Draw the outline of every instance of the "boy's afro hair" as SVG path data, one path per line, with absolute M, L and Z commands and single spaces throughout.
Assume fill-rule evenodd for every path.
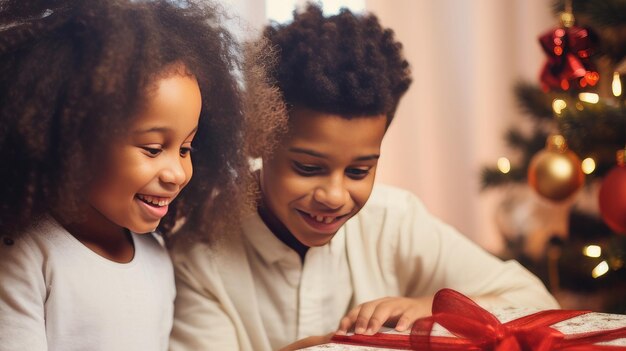
M 402 45 L 394 39 L 393 30 L 382 28 L 376 16 L 372 14 L 364 15 L 356 15 L 346 9 L 342 9 L 339 14 L 325 18 L 322 11 L 317 5 L 308 4 L 305 11 L 301 13 L 294 11 L 294 18 L 292 22 L 284 25 L 274 23 L 265 29 L 264 35 L 278 52 L 278 62 L 274 65 L 270 75 L 276 81 L 288 105 L 302 105 L 313 110 L 350 116 L 386 114 L 390 123 L 400 98 L 407 90 L 411 82 L 409 65 L 402 55 Z

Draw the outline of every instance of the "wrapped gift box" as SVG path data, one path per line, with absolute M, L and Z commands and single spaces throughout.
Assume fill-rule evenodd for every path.
M 433 315 L 437 316 L 426 320 L 431 324 L 420 324 L 431 326 L 426 329 L 422 327 L 421 332 L 427 331 L 426 339 L 430 336 L 435 343 L 442 342 L 450 347 L 456 340 L 460 342 L 464 337 L 458 338 L 435 321 L 440 321 L 454 330 L 454 324 L 462 325 L 472 319 L 470 324 L 485 325 L 484 330 L 492 330 L 494 326 L 490 318 L 496 317 L 496 329 L 501 325 L 524 329 L 521 338 L 544 340 L 544 335 L 561 333 L 568 342 L 560 343 L 558 340 L 550 350 L 626 350 L 626 315 L 609 314 L 578 311 L 547 311 L 539 312 L 535 310 L 510 308 L 487 312 L 466 297 L 452 290 L 444 289 L 443 294 L 438 293 L 433 304 Z M 337 336 L 335 342 L 328 344 L 306 348 L 307 351 L 323 350 L 348 351 L 397 350 L 411 350 L 410 331 L 400 333 L 390 328 L 383 328 L 380 333 L 372 336 L 357 335 Z M 475 340 L 487 340 L 490 336 L 477 336 Z M 446 317 L 453 322 L 446 323 Z M 460 344 L 459 349 L 463 349 L 464 344 Z M 549 320 L 558 320 L 554 324 Z M 574 317 L 567 318 L 568 313 Z

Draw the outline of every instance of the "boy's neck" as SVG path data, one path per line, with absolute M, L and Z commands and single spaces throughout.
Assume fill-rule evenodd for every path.
M 265 224 L 276 237 L 293 250 L 300 256 L 301 262 L 304 262 L 304 259 L 309 247 L 298 241 L 277 217 L 265 206 L 263 201 L 261 199 L 257 207 L 257 212 Z

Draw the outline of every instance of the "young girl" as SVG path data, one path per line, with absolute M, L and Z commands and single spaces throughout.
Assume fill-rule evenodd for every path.
M 215 9 L 188 1 L 133 1 L 129 0 L 58 1 L 5 1 L 0 8 L 0 173 L 3 184 L 0 188 L 0 350 L 167 350 L 175 291 L 171 261 L 154 233 L 157 228 L 167 238 L 175 224 L 182 224 L 181 233 L 207 229 L 205 224 L 218 227 L 228 215 L 236 212 L 243 195 L 240 175 L 248 166 L 242 151 L 242 116 L 237 83 L 232 74 L 236 60 L 233 42 L 219 23 Z
M 539 280 L 514 261 L 504 262 L 487 253 L 454 229 L 432 216 L 415 196 L 406 191 L 374 183 L 381 143 L 401 97 L 409 87 L 411 80 L 408 65 L 391 31 L 381 27 L 374 15 L 357 16 L 346 10 L 335 16 L 324 17 L 319 7 L 311 5 L 303 13 L 295 14 L 292 23 L 267 27 L 264 36 L 276 50 L 279 58 L 270 72 L 289 109 L 288 129 L 270 155 L 264 158 L 258 177 L 260 191 L 257 212 L 242 222 L 239 239 L 226 242 L 217 250 L 199 244 L 190 251 L 183 247 L 174 256 L 178 292 L 170 350 L 276 350 L 299 339 L 333 332 L 344 333 L 351 329 L 360 334 L 374 334 L 384 323 L 405 331 L 418 318 L 430 314 L 433 295 L 442 287 L 457 289 L 487 307 L 519 306 L 551 309 L 557 305 Z M 298 346 L 325 340 L 321 336 Z

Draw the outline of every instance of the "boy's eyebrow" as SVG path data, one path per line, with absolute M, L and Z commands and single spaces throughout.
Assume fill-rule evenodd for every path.
M 289 147 L 288 151 L 296 153 L 300 153 L 309 155 L 315 157 L 327 159 L 328 157 L 327 155 L 308 149 L 301 148 L 295 147 Z M 369 155 L 361 156 L 356 158 L 355 161 L 365 161 L 379 159 L 380 155 L 378 154 L 371 154 L 373 155 Z
M 354 160 L 356 161 L 362 161 L 375 160 L 379 159 L 380 155 L 378 154 L 371 154 L 373 155 L 369 155 L 358 157 Z

